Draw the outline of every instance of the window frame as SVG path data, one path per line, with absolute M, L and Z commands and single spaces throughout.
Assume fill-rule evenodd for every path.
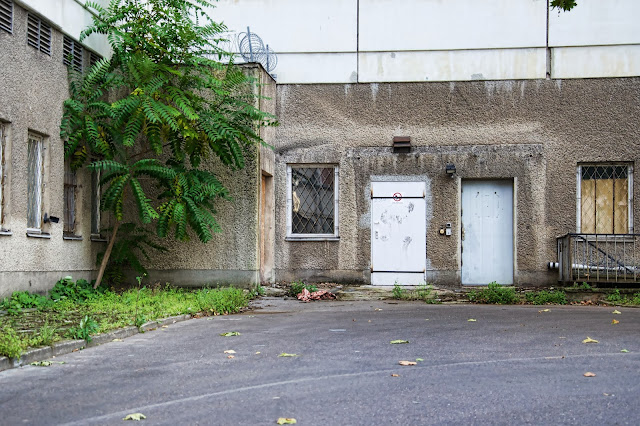
M 63 191 L 63 239 L 68 240 L 81 240 L 82 238 L 78 232 L 78 211 L 79 189 L 77 172 L 72 170 L 69 161 L 65 161 L 64 166 Z M 73 222 L 73 226 L 70 228 L 70 222 Z M 70 206 L 72 210 L 68 210 Z
M 290 241 L 339 241 L 339 165 L 332 163 L 293 163 L 287 165 L 286 177 L 287 187 L 287 196 L 286 203 L 287 207 L 286 226 L 286 236 L 285 240 Z M 293 217 L 292 182 L 292 170 L 295 168 L 333 168 L 334 186 L 334 232 L 321 234 L 309 233 L 293 233 L 292 229 Z
M 33 132 L 28 132 L 27 151 L 28 152 L 33 141 L 40 145 L 38 158 L 36 161 L 36 171 L 38 174 L 34 179 L 36 184 L 35 201 L 35 205 L 33 209 L 37 214 L 37 227 L 29 226 L 34 223 L 29 223 L 29 213 L 31 201 L 30 196 L 31 192 L 29 186 L 32 171 L 28 153 L 27 153 L 27 235 L 38 235 L 43 234 L 42 229 L 43 225 L 44 185 L 45 142 L 45 137 Z
M 91 175 L 91 223 L 90 240 L 97 242 L 106 242 L 107 238 L 103 234 L 101 208 L 100 210 L 101 202 L 101 187 L 100 182 L 101 178 L 101 174 L 100 170 L 92 170 Z
M 6 207 L 5 206 L 6 202 L 5 191 L 5 187 L 7 183 L 6 156 L 6 144 L 8 123 L 0 120 L 0 234 L 8 232 L 4 228 Z
M 605 234 L 621 237 L 634 233 L 633 216 L 633 164 L 626 162 L 595 162 L 593 163 L 578 163 L 576 170 L 576 233 L 582 233 L 582 167 L 605 167 L 609 166 L 622 167 L 627 167 L 627 234 Z
M 71 68 L 77 72 L 82 73 L 84 69 L 84 49 L 81 43 L 66 35 L 63 35 L 63 64 L 69 68 Z

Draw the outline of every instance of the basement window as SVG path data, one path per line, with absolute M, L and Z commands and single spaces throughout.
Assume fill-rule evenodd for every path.
M 633 234 L 632 204 L 633 196 L 632 192 L 633 184 L 633 166 L 626 164 L 584 164 L 578 166 L 577 177 L 577 232 L 588 234 Z
M 288 190 L 287 199 L 287 240 L 338 240 L 338 180 L 339 174 L 338 167 L 333 165 L 288 165 L 287 170 L 287 186 Z
M 13 2 L 10 0 L 0 0 L 0 29 L 1 29 L 9 33 L 13 33 Z
M 52 37 L 51 26 L 38 17 L 30 13 L 29 13 L 27 23 L 27 43 L 31 46 L 46 54 L 51 55 L 51 41 Z
M 82 72 L 83 66 L 83 48 L 81 44 L 70 38 L 64 35 L 63 48 L 63 64 L 74 69 L 74 70 L 78 72 Z

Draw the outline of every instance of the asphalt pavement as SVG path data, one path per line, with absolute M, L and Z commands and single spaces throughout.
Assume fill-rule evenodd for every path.
M 122 424 L 126 415 L 139 412 L 146 416 L 142 424 L 261 425 L 275 424 L 279 417 L 295 418 L 300 425 L 532 424 L 640 424 L 640 309 L 619 308 L 584 306 L 429 305 L 418 302 L 363 301 L 355 302 L 325 301 L 308 303 L 267 297 L 257 302 L 257 309 L 243 314 L 195 319 L 53 359 L 63 363 L 44 367 L 29 366 L 0 372 L 0 425 L 36 424 Z M 239 331 L 239 336 L 222 337 L 221 333 Z M 412 361 L 417 365 L 401 366 L 398 361 Z M 406 344 L 390 344 L 394 340 L 408 340 Z M 588 336 L 599 343 L 582 343 Z

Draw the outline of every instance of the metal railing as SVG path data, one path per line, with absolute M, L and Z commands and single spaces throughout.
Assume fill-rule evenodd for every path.
M 559 276 L 559 282 L 577 282 L 624 283 L 638 283 L 640 279 L 640 234 L 585 234 L 569 233 L 557 238 L 557 245 Z

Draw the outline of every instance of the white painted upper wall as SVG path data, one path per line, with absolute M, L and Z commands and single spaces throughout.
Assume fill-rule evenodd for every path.
M 360 0 L 359 46 L 361 51 L 411 51 L 546 47 L 546 0 L 375 0 Z
M 279 83 L 327 83 L 484 80 L 504 80 L 545 78 L 549 67 L 553 78 L 581 78 L 640 76 L 640 0 L 580 0 L 577 7 L 570 12 L 549 11 L 549 44 L 552 60 L 547 65 L 547 0 L 230 0 L 220 0 L 212 15 L 216 21 L 224 21 L 231 30 L 243 33 L 249 25 L 279 56 L 279 63 L 274 72 Z
M 81 31 L 92 23 L 91 14 L 83 7 L 87 0 L 14 0 L 14 2 L 28 10 L 33 11 L 44 18 L 56 28 L 78 41 Z M 93 34 L 82 43 L 90 49 L 103 56 L 110 55 L 111 50 L 106 37 L 98 34 Z M 91 0 L 104 6 L 108 5 L 109 0 Z

